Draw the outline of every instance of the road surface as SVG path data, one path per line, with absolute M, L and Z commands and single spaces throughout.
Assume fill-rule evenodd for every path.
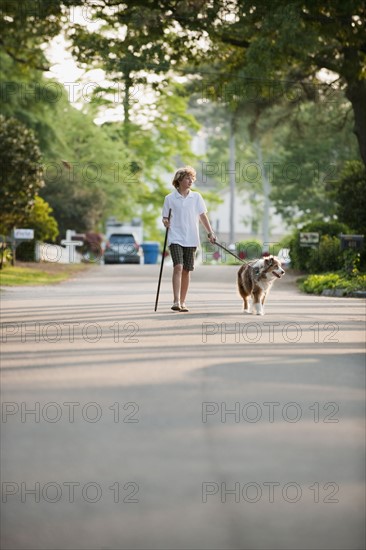
M 159 265 L 119 266 L 98 266 L 72 280 L 55 286 L 5 289 L 2 293 L 2 549 L 31 549 L 267 549 L 360 549 L 364 547 L 364 342 L 365 300 L 302 295 L 290 275 L 275 283 L 264 317 L 243 315 L 235 284 L 236 266 L 199 266 L 194 273 L 189 298 L 190 313 L 171 313 L 171 268 L 166 265 L 157 314 L 153 312 Z

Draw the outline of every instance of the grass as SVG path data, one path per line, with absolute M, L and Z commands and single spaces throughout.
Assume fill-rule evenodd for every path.
M 82 264 L 63 264 L 47 262 L 35 263 L 29 263 L 17 262 L 17 266 L 5 266 L 0 272 L 0 286 L 29 286 L 53 284 L 61 282 L 66 280 L 78 273 L 88 268 L 90 264 L 80 263 Z

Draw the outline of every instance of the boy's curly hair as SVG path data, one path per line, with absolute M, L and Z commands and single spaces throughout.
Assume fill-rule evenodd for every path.
M 194 182 L 196 179 L 196 172 L 194 168 L 190 166 L 184 166 L 186 167 L 179 168 L 176 172 L 173 179 L 172 184 L 176 189 L 178 189 L 180 183 L 184 177 L 188 175 L 192 176 Z

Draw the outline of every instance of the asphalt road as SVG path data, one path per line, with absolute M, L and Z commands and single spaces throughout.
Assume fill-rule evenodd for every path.
M 171 313 L 170 266 L 165 269 L 158 312 L 153 312 L 159 266 L 98 266 L 68 282 L 56 286 L 10 289 L 2 291 L 2 549 L 15 549 L 272 549 L 364 549 L 364 341 L 365 301 L 358 299 L 306 296 L 298 292 L 290 275 L 275 283 L 264 317 L 243 315 L 235 284 L 236 267 L 199 266 L 193 275 L 187 313 Z

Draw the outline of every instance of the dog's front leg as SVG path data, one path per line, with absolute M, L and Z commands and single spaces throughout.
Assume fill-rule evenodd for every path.
M 253 309 L 253 314 L 262 315 L 264 315 L 264 310 L 262 304 L 262 293 L 257 293 L 253 295 L 254 300 L 252 301 L 254 302 Z
M 258 303 L 255 303 L 255 314 L 263 316 L 264 314 L 264 310 L 262 305 L 259 301 Z M 254 309 L 253 312 L 254 314 Z

